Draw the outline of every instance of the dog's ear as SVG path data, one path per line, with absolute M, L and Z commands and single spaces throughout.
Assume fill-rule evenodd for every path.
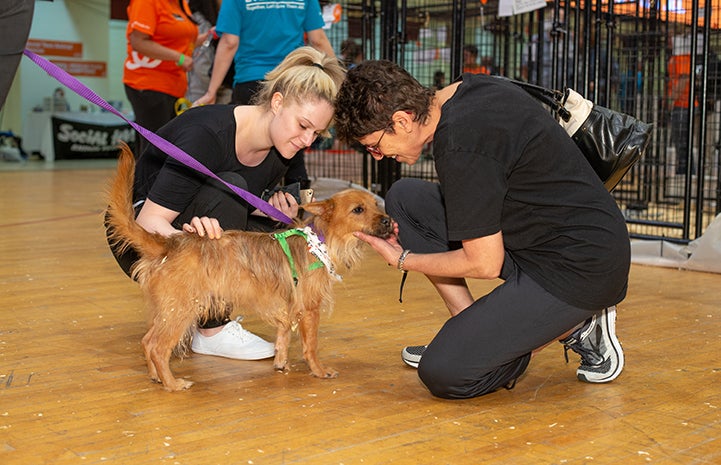
M 331 198 L 325 200 L 312 202 L 304 205 L 301 205 L 300 208 L 309 213 L 315 216 L 321 217 L 329 215 L 333 211 L 334 203 Z

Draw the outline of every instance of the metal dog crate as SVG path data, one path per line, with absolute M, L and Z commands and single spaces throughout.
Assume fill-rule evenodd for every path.
M 476 1 L 341 1 L 341 19 L 326 31 L 336 51 L 340 51 L 343 40 L 352 39 L 362 46 L 364 59 L 388 58 L 402 65 L 425 85 L 432 86 L 443 76 L 445 86 L 463 71 L 465 46 L 472 45 L 478 52 L 477 62 L 486 71 L 554 88 L 571 87 L 598 104 L 628 113 L 654 125 L 653 139 L 643 159 L 628 174 L 612 193 L 626 216 L 632 238 L 662 238 L 682 244 L 698 237 L 721 210 L 721 166 L 718 161 L 721 136 L 721 70 L 716 52 L 721 53 L 720 5 L 707 0 L 702 5 L 688 0 L 662 0 L 649 6 L 646 1 L 575 2 L 557 1 L 547 3 L 545 8 L 500 18 L 498 0 Z M 436 180 L 432 153 L 428 148 L 415 166 L 401 165 L 391 160 L 375 161 L 360 147 L 351 147 L 336 141 L 323 141 L 305 155 L 310 176 L 336 178 L 363 185 L 382 196 L 396 178 L 409 177 Z M 677 159 L 671 132 L 667 63 L 672 54 L 690 53 L 691 100 L 698 104 L 688 110 L 687 142 L 694 161 L 690 171 L 676 175 Z

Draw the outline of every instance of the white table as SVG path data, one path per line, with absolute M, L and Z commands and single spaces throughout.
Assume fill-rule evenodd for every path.
M 62 120 L 67 125 L 63 127 L 66 131 L 61 138 L 76 140 L 78 148 L 85 148 L 89 154 L 88 158 L 92 157 L 92 143 L 88 143 L 88 139 L 95 139 L 93 143 L 98 142 L 98 137 L 89 137 L 81 131 L 96 131 L 95 136 L 103 136 L 99 132 L 112 129 L 112 132 L 105 137 L 107 147 L 117 143 L 113 136 L 119 136 L 123 140 L 131 142 L 135 140 L 135 131 L 122 119 L 117 115 L 107 112 L 92 113 L 86 112 L 60 112 L 40 111 L 27 114 L 23 127 L 22 138 L 23 149 L 28 153 L 38 152 L 43 155 L 46 161 L 52 161 L 56 159 L 55 148 L 57 134 L 54 134 L 52 120 L 53 116 Z M 73 122 L 84 129 L 78 130 L 73 127 Z

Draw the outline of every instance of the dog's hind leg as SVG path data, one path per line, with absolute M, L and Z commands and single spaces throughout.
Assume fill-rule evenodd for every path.
M 319 360 L 317 351 L 318 347 L 318 330 L 320 317 L 318 308 L 311 308 L 303 312 L 300 322 L 300 333 L 302 344 L 304 358 L 309 366 L 312 375 L 321 378 L 337 378 L 338 372 L 329 367 L 324 367 Z
M 184 335 L 186 328 L 193 322 L 177 321 L 168 322 L 163 315 L 158 315 L 151 328 L 145 336 L 142 341 L 146 357 L 148 360 L 148 366 L 151 378 L 157 381 L 158 377 L 167 391 L 177 391 L 187 389 L 191 387 L 193 383 L 190 381 L 174 377 L 169 365 L 173 349 Z

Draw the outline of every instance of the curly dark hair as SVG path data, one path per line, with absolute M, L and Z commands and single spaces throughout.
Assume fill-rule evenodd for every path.
M 392 115 L 397 111 L 413 112 L 415 121 L 425 122 L 429 114 L 429 108 L 435 92 L 423 86 L 404 69 L 389 60 L 369 60 L 363 62 L 349 71 L 336 97 L 334 124 L 337 137 L 345 142 L 352 142 L 380 129 L 385 129 L 392 133 Z

